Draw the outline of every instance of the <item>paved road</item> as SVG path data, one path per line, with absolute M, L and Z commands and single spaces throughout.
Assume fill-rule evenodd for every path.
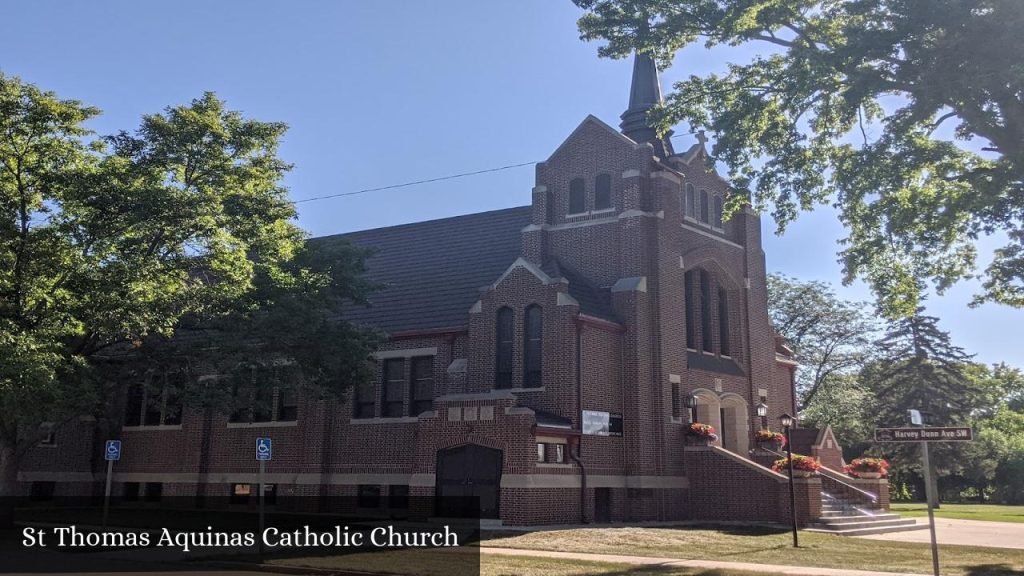
M 985 521 L 939 518 L 935 518 L 938 544 L 966 545 L 1018 549 L 1024 550 L 1024 523 L 993 522 Z M 929 530 L 916 530 L 906 532 L 861 536 L 860 538 L 891 541 L 923 543 L 930 542 Z M 917 518 L 917 524 L 927 524 L 927 518 Z

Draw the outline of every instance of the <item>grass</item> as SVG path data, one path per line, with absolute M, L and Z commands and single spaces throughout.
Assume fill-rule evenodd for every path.
M 812 533 L 800 533 L 800 548 L 793 550 L 790 532 L 767 529 L 739 528 L 702 529 L 682 528 L 626 528 L 602 528 L 539 532 L 488 540 L 484 545 L 499 547 L 693 559 L 746 562 L 768 565 L 788 565 L 902 572 L 931 573 L 930 547 L 924 544 L 878 541 Z M 942 546 L 939 551 L 944 573 L 949 576 L 1003 576 L 1011 574 L 1024 574 L 1024 551 L 1016 550 L 962 546 Z
M 777 573 L 724 570 L 712 570 L 696 568 L 659 566 L 641 566 L 628 564 L 582 561 L 489 554 L 481 555 L 477 566 L 476 551 L 467 549 L 430 549 L 413 551 L 407 550 L 327 556 L 293 557 L 268 560 L 268 564 L 305 567 L 333 570 L 356 570 L 368 572 L 385 572 L 393 574 L 413 574 L 427 576 L 579 576 L 599 575 L 610 576 L 782 576 Z
M 1013 506 L 1009 505 L 975 504 L 941 504 L 940 508 L 935 510 L 935 517 L 959 519 L 991 521 L 1024 523 L 1024 505 Z M 920 517 L 927 516 L 927 505 L 923 503 L 891 503 L 892 510 L 902 515 L 910 517 Z

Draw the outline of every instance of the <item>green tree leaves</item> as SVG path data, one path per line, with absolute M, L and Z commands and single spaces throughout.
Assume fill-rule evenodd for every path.
M 636 50 L 656 55 L 665 66 L 677 50 L 702 38 L 708 46 L 759 43 L 766 51 L 745 63 L 731 65 L 725 75 L 695 76 L 679 83 L 656 116 L 662 130 L 681 121 L 717 134 L 713 155 L 726 165 L 737 193 L 731 209 L 747 201 L 772 213 L 781 230 L 801 212 L 826 203 L 835 206 L 849 232 L 841 254 L 847 281 L 860 277 L 869 283 L 887 317 L 912 317 L 930 286 L 939 291 L 977 273 L 976 239 L 984 234 L 1005 233 L 1007 241 L 981 276 L 984 290 L 975 302 L 993 301 L 1015 306 L 1024 305 L 1024 181 L 1024 69 L 1017 56 L 1023 51 L 1024 4 L 1013 0 L 807 0 L 780 2 L 773 0 L 573 0 L 588 12 L 578 21 L 583 40 L 605 40 L 598 52 L 605 57 L 623 57 Z
M 118 403 L 128 382 L 151 381 L 154 374 L 175 373 L 174 400 L 230 409 L 230 391 L 216 381 L 198 382 L 200 374 L 229 374 L 266 367 L 260 374 L 288 374 L 288 385 L 306 385 L 317 395 L 337 395 L 368 375 L 367 359 L 379 340 L 375 333 L 345 323 L 343 306 L 363 299 L 372 286 L 364 277 L 366 252 L 341 241 L 328 247 L 307 245 L 281 181 L 290 166 L 276 156 L 284 124 L 247 119 L 209 93 L 187 104 L 144 117 L 138 130 L 95 140 L 82 124 L 99 112 L 74 101 L 60 99 L 20 80 L 0 75 L 0 358 L 0 496 L 10 493 L 18 458 L 38 440 L 39 423 L 96 412 L 102 425 L 116 426 Z M 273 379 L 260 378 L 261 386 L 274 386 Z M 303 370 L 279 370 L 283 366 L 301 366 Z

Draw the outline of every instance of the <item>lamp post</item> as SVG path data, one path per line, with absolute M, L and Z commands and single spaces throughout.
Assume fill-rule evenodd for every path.
M 761 428 L 766 430 L 767 426 L 767 419 L 768 407 L 763 401 L 756 406 L 756 412 L 757 416 L 761 418 Z
M 787 413 L 784 413 L 780 418 L 781 425 L 783 426 L 786 442 L 789 479 L 790 508 L 792 524 L 793 546 L 798 548 L 798 530 L 795 501 L 795 495 L 794 476 L 792 454 L 792 444 L 790 434 L 790 430 L 794 422 L 795 418 Z
M 693 394 L 688 394 L 685 399 L 685 406 L 690 409 L 691 417 L 691 422 L 697 422 L 697 396 Z

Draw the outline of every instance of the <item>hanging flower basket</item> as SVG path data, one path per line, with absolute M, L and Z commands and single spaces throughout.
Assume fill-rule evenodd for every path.
M 779 451 L 785 446 L 786 442 L 785 435 L 779 432 L 775 432 L 768 430 L 761 430 L 755 433 L 755 439 L 758 445 L 763 448 L 774 451 Z
M 852 460 L 849 465 L 844 466 L 844 472 L 853 477 L 864 479 L 874 479 L 887 477 L 890 465 L 885 459 L 877 458 L 859 458 Z
M 692 446 L 707 446 L 718 439 L 715 429 L 710 425 L 699 423 L 691 423 L 686 430 L 686 444 Z
M 819 462 L 813 457 L 796 454 L 792 454 L 793 468 L 793 477 L 810 477 L 816 475 L 821 466 Z M 782 458 L 775 461 L 772 466 L 773 471 L 784 474 L 788 474 L 789 468 L 789 462 L 787 458 Z

